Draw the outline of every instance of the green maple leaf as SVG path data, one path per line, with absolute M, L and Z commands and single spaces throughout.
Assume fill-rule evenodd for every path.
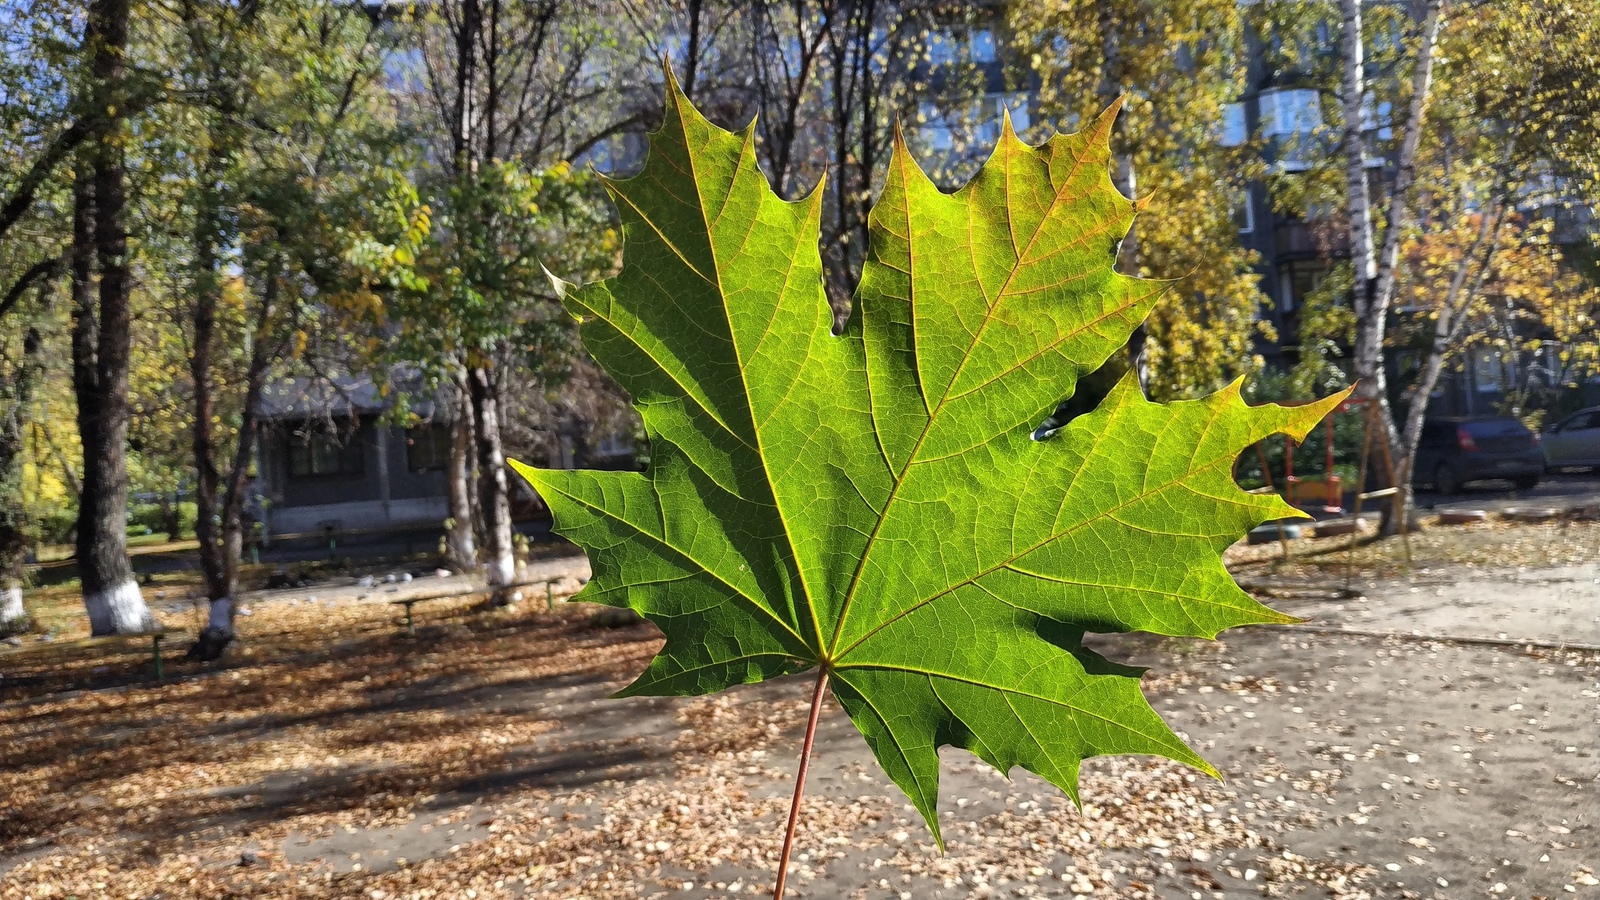
M 871 245 L 849 325 L 834 337 L 818 247 L 822 189 L 795 203 L 778 198 L 757 166 L 752 126 L 736 135 L 709 124 L 672 85 L 664 122 L 641 174 L 609 185 L 623 222 L 626 252 L 617 277 L 565 292 L 589 352 L 635 399 L 651 443 L 648 473 L 519 469 L 551 507 L 558 530 L 588 552 L 595 575 L 578 599 L 636 609 L 664 631 L 666 645 L 622 695 L 699 695 L 823 665 L 837 697 L 887 772 L 924 815 L 937 840 L 938 746 L 963 746 L 1003 772 L 1022 765 L 1074 796 L 1081 759 L 1111 753 L 1159 754 L 1215 774 L 1152 710 L 1139 689 L 1140 670 L 1111 663 L 1081 645 L 1083 633 L 1137 631 L 1208 638 L 1231 626 L 1292 621 L 1241 592 L 1222 565 L 1220 551 L 1259 522 L 1296 514 L 1277 497 L 1244 493 L 1230 475 L 1240 450 L 1275 432 L 1302 437 L 1340 398 L 1297 408 L 1245 406 L 1237 385 L 1198 401 L 1153 404 L 1127 379 L 1093 411 L 1040 441 L 1031 432 L 1080 379 L 1118 351 L 1167 285 L 1115 273 L 1115 251 L 1135 212 L 1109 181 L 1107 136 L 1114 108 L 1084 132 L 1028 147 L 1007 126 L 990 161 L 959 193 L 941 194 L 897 140 L 886 185 L 870 218 Z

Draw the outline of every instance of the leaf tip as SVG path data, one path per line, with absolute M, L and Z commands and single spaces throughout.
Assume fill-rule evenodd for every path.
M 558 298 L 564 301 L 578 285 L 566 281 L 553 273 L 540 261 L 540 269 L 550 283 Z
M 537 475 L 537 470 L 518 460 L 507 457 L 506 463 L 531 486 L 537 487 L 538 482 Z
M 1127 94 L 1121 94 L 1107 105 L 1095 122 L 1094 129 L 1095 136 L 1108 138 L 1112 127 L 1115 121 L 1126 102 Z

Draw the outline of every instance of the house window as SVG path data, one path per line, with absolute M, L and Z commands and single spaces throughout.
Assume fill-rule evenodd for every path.
M 1329 273 L 1327 263 L 1320 261 L 1303 261 L 1284 264 L 1279 270 L 1279 282 L 1280 292 L 1279 301 L 1280 309 L 1287 312 L 1304 305 L 1308 297 L 1320 288 Z
M 453 442 L 450 427 L 440 423 L 428 423 L 410 427 L 406 430 L 407 458 L 408 468 L 414 472 L 443 470 L 448 464 Z
M 1262 134 L 1267 137 L 1283 137 L 1308 135 L 1323 124 L 1320 106 L 1320 95 L 1315 89 L 1276 89 L 1261 92 L 1259 96 Z
M 1221 133 L 1221 142 L 1223 146 L 1230 147 L 1240 146 L 1248 140 L 1248 133 L 1244 103 L 1230 103 L 1223 106 L 1223 119 Z
M 594 448 L 594 455 L 604 457 L 626 456 L 634 452 L 633 442 L 627 436 L 619 435 L 610 435 L 598 442 Z
M 936 67 L 945 66 L 964 62 L 982 65 L 996 62 L 996 43 L 991 29 L 981 27 L 973 28 L 954 26 L 947 29 L 934 30 L 927 35 L 927 50 L 929 62 Z
M 1280 312 L 1287 313 L 1293 311 L 1296 307 L 1293 276 L 1291 270 L 1287 267 L 1280 269 L 1279 278 L 1279 294 L 1277 306 Z
M 1306 171 L 1321 151 L 1317 131 L 1323 124 L 1320 106 L 1320 95 L 1313 89 L 1279 89 L 1262 92 L 1259 97 L 1262 134 L 1278 142 L 1276 167 L 1285 171 Z
M 948 31 L 935 29 L 927 35 L 927 48 L 928 58 L 931 64 L 936 67 L 948 65 L 954 63 L 958 57 L 958 43 L 955 35 Z
M 1024 133 L 1029 129 L 1031 122 L 1029 108 L 1029 95 L 1022 93 L 1013 93 L 1006 101 L 1010 114 L 1014 131 L 1020 135 Z
M 290 476 L 298 477 L 336 475 L 358 475 L 364 473 L 364 456 L 362 443 L 352 434 L 345 440 L 323 423 L 304 425 L 289 435 L 287 452 Z

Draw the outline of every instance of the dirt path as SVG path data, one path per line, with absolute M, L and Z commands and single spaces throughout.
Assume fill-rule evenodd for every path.
M 293 658 L 157 687 L 141 684 L 0 709 L 8 756 L 0 767 L 0 898 L 147 896 L 161 883 L 163 897 L 412 897 L 693 898 L 763 896 L 770 888 L 809 682 L 799 678 L 688 700 L 607 700 L 657 647 L 650 628 L 595 629 L 583 608 L 517 610 L 433 612 L 415 642 L 399 638 L 387 618 L 340 626 L 350 637 L 315 659 Z M 1596 565 L 1447 576 L 1441 571 L 1359 585 L 1365 597 L 1331 601 L 1326 585 L 1296 584 L 1300 598 L 1274 601 L 1322 629 L 1246 629 L 1217 642 L 1103 638 L 1107 654 L 1153 667 L 1145 686 L 1153 704 L 1227 776 L 1221 785 L 1173 764 L 1136 758 L 1091 760 L 1084 768 L 1081 809 L 1024 771 L 1010 782 L 964 753 L 946 749 L 941 798 L 948 853 L 941 856 L 904 798 L 887 782 L 842 713 L 830 707 L 824 719 L 795 880 L 796 896 L 812 898 L 1119 897 L 1600 898 L 1595 652 L 1438 640 L 1440 635 L 1553 643 L 1596 643 Z M 328 615 L 373 609 L 357 602 L 333 610 L 259 600 L 250 627 L 294 629 Z M 563 561 L 559 575 L 581 578 L 580 562 Z

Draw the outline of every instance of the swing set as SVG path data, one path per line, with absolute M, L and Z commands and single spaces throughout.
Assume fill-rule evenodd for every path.
M 1295 475 L 1294 462 L 1295 441 L 1288 435 L 1284 435 L 1285 467 L 1283 497 L 1293 507 L 1332 516 L 1344 515 L 1342 478 L 1335 473 L 1334 446 L 1335 415 L 1361 413 L 1363 418 L 1363 437 L 1357 485 L 1363 487 L 1367 484 L 1375 431 L 1378 427 L 1379 406 L 1368 399 L 1349 397 L 1324 419 L 1326 446 L 1322 475 L 1307 478 Z M 1413 562 L 1402 493 L 1397 485 L 1396 470 L 1388 440 L 1377 440 L 1389 487 L 1353 493 L 1352 528 L 1346 549 L 1347 589 L 1353 573 L 1352 552 L 1357 541 L 1363 501 L 1388 498 L 1398 522 L 1404 545 L 1407 566 Z M 1261 441 L 1255 447 L 1264 483 L 1257 493 L 1279 493 L 1274 483 Z M 1287 542 L 1280 529 L 1279 538 L 1286 558 L 1289 553 Z M 1284 406 L 1301 406 L 1313 401 L 1286 401 Z

